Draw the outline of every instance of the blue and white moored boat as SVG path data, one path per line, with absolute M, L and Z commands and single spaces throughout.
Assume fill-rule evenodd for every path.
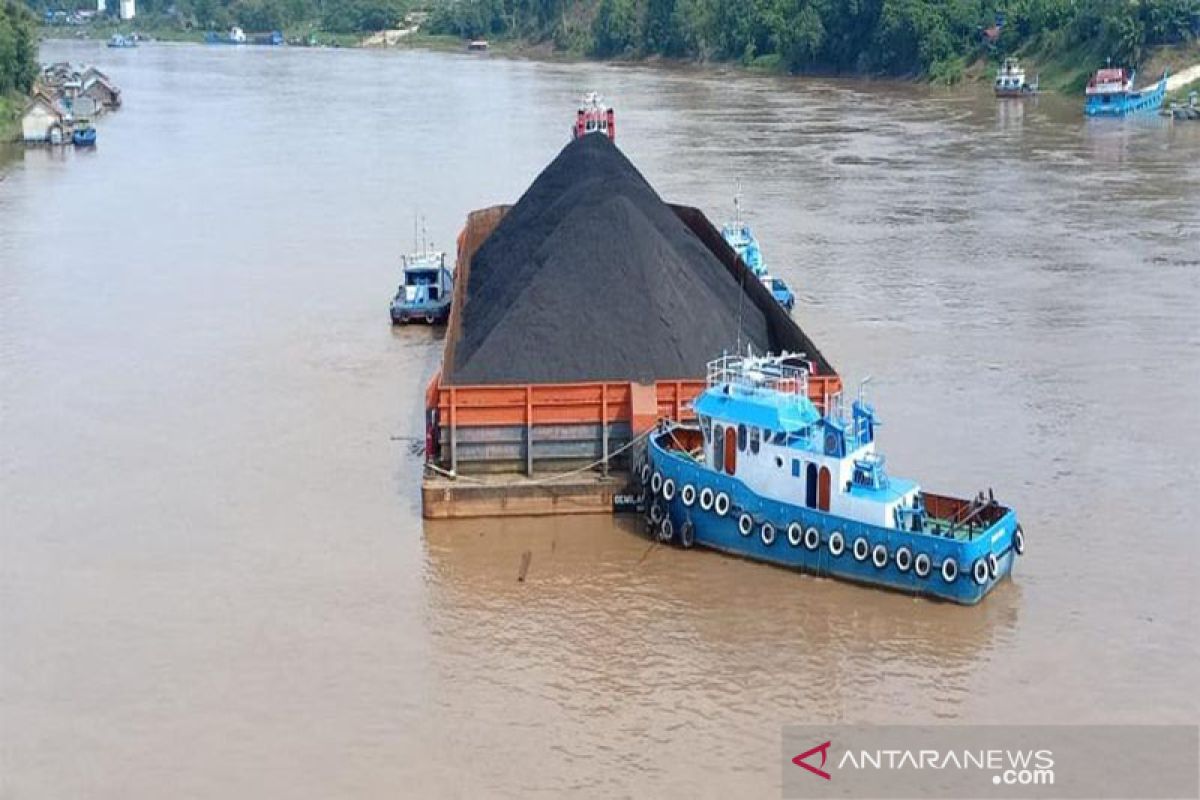
M 1135 91 L 1136 70 L 1120 68 L 1105 68 L 1097 71 L 1087 84 L 1085 91 L 1085 112 L 1087 116 L 1123 116 L 1131 113 L 1156 110 L 1161 107 L 1166 93 L 1167 73 L 1165 69 L 1157 85 Z
M 770 275 L 764 263 L 759 244 L 750 226 L 740 218 L 740 192 L 734 197 L 735 209 L 735 217 L 733 221 L 725 224 L 721 232 L 723 238 L 734 250 L 753 273 L 768 289 L 776 300 L 786 309 L 791 311 L 795 303 L 795 297 L 785 281 Z
M 446 253 L 432 250 L 423 241 L 417 253 L 402 257 L 403 267 L 403 280 L 391 304 L 390 313 L 393 324 L 403 324 L 416 321 L 422 321 L 428 324 L 445 323 L 449 317 L 453 291 L 453 271 L 446 266 Z
M 841 415 L 839 398 L 824 401 L 833 411 L 822 414 L 809 398 L 804 358 L 788 355 L 760 357 L 725 356 L 709 364 L 707 387 L 693 402 L 699 425 L 664 424 L 650 436 L 639 475 L 647 490 L 647 513 L 651 527 L 661 541 L 677 541 L 684 547 L 700 545 L 740 556 L 815 573 L 964 604 L 976 604 L 1013 569 L 1016 556 L 1024 552 L 1024 537 L 1014 511 L 996 502 L 989 491 L 969 500 L 928 493 L 911 480 L 889 476 L 875 444 L 876 413 L 860 394 L 848 420 Z
M 97 139 L 96 129 L 88 123 L 83 123 L 76 126 L 72 134 L 72 140 L 74 145 L 78 147 L 88 147 L 95 146 Z

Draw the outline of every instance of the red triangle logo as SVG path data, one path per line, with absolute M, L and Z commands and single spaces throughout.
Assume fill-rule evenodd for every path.
M 827 780 L 831 780 L 831 775 L 823 769 L 827 760 L 827 752 L 831 744 L 831 740 L 826 742 L 798 755 L 792 759 L 792 763 L 809 771 Z M 804 760 L 819 752 L 820 754 L 820 767 L 815 767 Z

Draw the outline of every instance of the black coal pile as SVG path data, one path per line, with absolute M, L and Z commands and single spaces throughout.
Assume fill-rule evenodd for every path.
M 541 174 L 472 257 L 448 381 L 457 384 L 530 383 L 608 380 L 652 380 L 703 377 L 706 363 L 724 352 L 752 345 L 757 353 L 768 351 L 770 338 L 763 314 L 744 293 L 732 275 L 670 209 L 636 169 L 605 136 L 591 135 L 571 142 Z

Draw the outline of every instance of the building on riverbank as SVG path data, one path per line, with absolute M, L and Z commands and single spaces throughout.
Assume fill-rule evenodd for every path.
M 89 67 L 83 74 L 81 79 L 82 87 L 82 95 L 91 99 L 101 111 L 114 110 L 121 106 L 121 91 L 107 76 L 94 67 Z
M 69 136 L 72 123 L 72 117 L 59 98 L 51 98 L 40 92 L 36 92 L 21 115 L 21 124 L 22 140 L 27 143 L 43 143 L 62 142 Z
M 104 72 L 93 66 L 75 67 L 65 61 L 45 66 L 35 80 L 30 101 L 21 114 L 21 138 L 27 144 L 69 142 L 77 123 L 85 123 L 121 105 L 121 91 Z
M 35 81 L 35 92 L 40 92 L 53 99 L 61 97 L 67 110 L 74 111 L 74 105 L 80 97 L 87 96 L 93 101 L 96 107 L 95 113 L 101 113 L 121 107 L 121 90 L 106 73 L 92 65 L 77 67 L 65 61 L 45 66 Z

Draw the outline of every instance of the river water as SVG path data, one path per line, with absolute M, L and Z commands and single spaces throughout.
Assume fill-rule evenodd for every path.
M 101 120 L 95 152 L 13 151 L 0 169 L 0 798 L 227 797 L 778 796 L 781 725 L 814 722 L 1195 722 L 1197 459 L 1200 443 L 1200 124 L 1084 121 L 1078 97 L 997 104 L 982 86 L 948 92 L 894 83 L 754 77 L 701 71 L 542 64 L 444 54 L 155 45 L 113 52 L 96 43 L 49 42 L 41 58 L 96 62 L 124 88 L 125 108 Z M 436 242 L 450 246 L 468 210 L 515 199 L 564 143 L 578 96 L 595 87 L 618 106 L 619 144 L 666 198 L 727 217 L 736 180 L 772 268 L 799 290 L 798 319 L 851 385 L 870 374 L 892 469 L 940 490 L 968 495 L 988 485 L 1020 511 L 1030 546 L 1015 575 L 975 609 L 934 604 L 704 553 L 651 547 L 630 522 L 591 518 L 422 523 L 419 504 L 420 460 L 403 437 L 421 436 L 422 389 L 440 359 L 441 336 L 422 328 L 391 330 L 386 310 L 418 211 Z M 523 551 L 533 553 L 527 582 L 515 580 Z

